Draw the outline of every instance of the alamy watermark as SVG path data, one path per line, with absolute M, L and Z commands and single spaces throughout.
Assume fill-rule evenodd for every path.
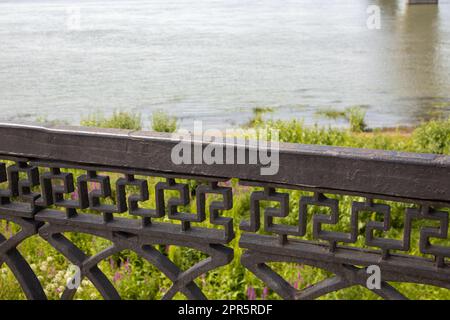
M 71 290 L 75 290 L 79 288 L 81 284 L 81 271 L 79 267 L 75 265 L 70 265 L 68 269 L 68 273 L 71 275 L 67 280 L 66 284 L 67 288 Z
M 381 8 L 377 5 L 370 5 L 369 7 L 368 5 L 366 12 L 368 15 L 368 17 L 366 21 L 366 25 L 369 30 L 377 30 L 381 29 Z
M 177 165 L 187 164 L 226 165 L 236 164 L 241 165 L 260 165 L 260 175 L 274 175 L 278 173 L 279 169 L 279 134 L 277 130 L 268 129 L 228 130 L 223 131 L 215 129 L 203 130 L 203 126 L 201 121 L 194 121 L 194 132 L 184 129 L 179 130 L 172 135 L 172 138 L 181 141 L 172 149 L 171 156 L 172 162 Z
M 371 290 L 380 290 L 381 288 L 381 270 L 379 266 L 375 265 L 371 265 L 367 267 L 366 272 L 366 273 L 370 275 L 367 279 L 366 283 L 366 287 Z

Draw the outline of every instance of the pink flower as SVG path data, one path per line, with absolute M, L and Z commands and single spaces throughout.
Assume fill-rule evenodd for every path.
M 248 300 L 256 300 L 256 293 L 254 288 L 250 286 L 249 288 L 248 286 L 247 292 L 247 296 Z
M 294 288 L 297 289 L 298 289 L 300 285 L 303 281 L 303 278 L 300 272 L 298 272 L 297 279 L 294 283 Z
M 131 271 L 130 262 L 129 264 L 129 259 L 128 257 L 124 263 L 124 266 L 125 272 L 130 273 Z
M 262 299 L 265 300 L 266 300 L 269 294 L 269 290 L 268 287 L 264 287 L 262 295 Z
M 121 280 L 123 276 L 122 275 L 119 271 L 117 271 L 114 276 L 113 281 L 116 282 Z
M 226 180 L 228 181 L 221 182 L 221 184 L 219 185 L 226 187 L 231 187 L 232 185 L 231 180 Z
M 115 263 L 113 259 L 111 257 L 110 259 L 110 265 L 111 269 L 114 269 L 115 267 Z
M 78 189 L 73 193 L 71 195 L 71 199 L 74 200 L 78 200 L 79 198 Z

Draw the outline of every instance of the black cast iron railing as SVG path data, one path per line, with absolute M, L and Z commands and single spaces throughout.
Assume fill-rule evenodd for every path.
M 155 266 L 174 283 L 163 297 L 169 299 L 179 292 L 191 299 L 207 298 L 193 280 L 207 272 L 230 263 L 235 255 L 229 244 L 235 237 L 236 228 L 240 228 L 239 246 L 245 250 L 240 262 L 284 299 L 313 299 L 334 291 L 357 285 L 365 286 L 367 278 L 366 268 L 371 265 L 379 265 L 382 276 L 382 287 L 372 291 L 385 299 L 404 299 L 403 295 L 390 285 L 389 281 L 425 284 L 450 289 L 450 247 L 441 242 L 448 240 L 450 197 L 450 157 L 446 156 L 293 144 L 280 144 L 278 174 L 271 176 L 261 176 L 259 165 L 240 164 L 228 165 L 185 164 L 176 166 L 171 160 L 171 150 L 178 142 L 167 134 L 90 128 L 0 124 L 0 219 L 20 225 L 21 231 L 8 239 L 0 234 L 0 265 L 7 263 L 28 299 L 47 299 L 41 283 L 16 247 L 25 240 L 37 234 L 80 269 L 82 277 L 88 278 L 105 299 L 120 299 L 119 293 L 98 266 L 99 262 L 121 250 L 132 250 Z M 295 262 L 327 270 L 335 275 L 303 290 L 297 290 L 270 267 L 269 262 Z M 159 244 L 169 244 L 197 249 L 209 257 L 184 272 L 154 246 Z M 65 236 L 64 232 L 78 232 L 102 237 L 112 242 L 110 247 L 93 256 L 88 256 Z M 239 221 L 239 226 L 222 213 L 232 208 L 236 190 L 230 179 L 234 179 L 250 194 L 248 218 Z M 385 234 L 392 229 L 391 206 L 392 202 L 404 204 L 402 237 L 393 239 Z M 301 195 L 294 201 L 298 206 L 294 225 L 279 221 L 292 213 L 289 189 L 310 192 L 309 196 Z M 419 255 L 411 254 L 411 232 L 414 221 L 421 221 L 419 233 Z M 350 212 L 341 212 L 338 199 L 332 195 L 355 197 Z M 345 216 L 349 220 L 347 231 L 329 231 Z M 196 202 L 196 213 L 181 212 L 181 207 L 190 203 L 192 196 Z M 381 221 L 362 219 L 363 211 L 382 215 Z M 157 205 L 152 210 L 139 205 L 153 196 Z M 361 222 L 365 224 L 363 245 L 356 246 Z M 74 297 L 76 289 L 66 288 L 61 297 L 66 300 Z M 153 189 L 149 188 L 148 177 L 161 177 Z M 232 147 L 249 153 L 250 147 L 236 142 Z M 221 199 L 207 203 L 206 198 L 214 194 Z M 328 209 L 329 215 L 319 211 L 307 214 L 312 209 Z M 197 226 L 208 218 L 211 227 Z M 171 189 L 180 196 L 166 195 Z M 137 192 L 127 191 L 131 185 Z M 263 207 L 263 201 L 272 205 Z

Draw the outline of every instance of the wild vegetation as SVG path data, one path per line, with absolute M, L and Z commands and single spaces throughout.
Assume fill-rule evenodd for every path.
M 316 112 L 316 115 L 322 116 L 326 118 L 335 119 L 343 118 L 349 122 L 350 131 L 355 132 L 362 132 L 366 130 L 367 126 L 365 122 L 365 118 L 366 112 L 362 106 L 351 106 L 342 111 L 333 109 L 332 108 L 320 109 Z
M 354 123 L 347 129 L 325 128 L 317 126 L 308 127 L 298 120 L 287 121 L 265 120 L 259 119 L 252 124 L 257 128 L 271 128 L 279 130 L 281 142 L 329 145 L 444 154 L 450 154 L 450 120 L 439 120 L 423 123 L 412 131 L 392 130 L 388 131 L 376 130 L 366 132 L 362 113 L 353 112 Z M 237 235 L 230 245 L 235 251 L 235 258 L 230 264 L 207 273 L 195 281 L 209 299 L 279 299 L 277 295 L 238 262 L 242 252 L 238 245 L 240 233 L 238 223 L 249 216 L 249 188 L 240 186 L 233 180 L 229 184 L 235 189 L 234 209 L 223 212 L 224 216 L 233 217 Z M 151 265 L 132 252 L 124 251 L 102 262 L 99 267 L 110 278 L 124 299 L 159 299 L 170 287 L 171 282 Z M 35 236 L 21 243 L 19 249 L 39 277 L 49 298 L 55 299 L 60 296 L 68 276 L 68 262 L 41 238 Z M 274 263 L 271 266 L 296 288 L 304 288 L 332 275 L 325 271 L 300 264 Z M 205 258 L 204 254 L 195 250 L 168 244 L 156 247 L 184 270 Z M 392 284 L 411 299 L 450 299 L 450 290 L 424 285 L 400 283 Z M 119 112 L 108 118 L 92 118 L 82 121 L 84 125 L 133 129 L 140 129 L 140 116 Z M 20 299 L 25 298 L 7 265 L 0 267 L 0 299 Z M 89 255 L 99 252 L 110 244 L 107 240 L 84 234 L 73 234 L 65 235 Z M 405 209 L 414 205 L 383 201 L 376 201 L 380 203 L 388 203 L 392 208 L 392 229 L 388 232 L 376 236 L 400 239 L 403 231 L 403 214 Z M 329 230 L 349 231 L 351 201 L 363 201 L 358 197 L 327 195 L 340 201 L 340 223 Z M 362 287 L 354 287 L 326 295 L 323 299 L 377 299 L 376 295 Z M 311 193 L 299 191 L 279 190 L 290 193 L 290 217 L 277 222 L 294 224 L 298 218 L 298 197 Z M 74 298 L 81 299 L 101 299 L 100 295 L 86 278 Z M 357 246 L 365 247 L 362 235 L 365 230 L 365 222 L 369 220 L 383 220 L 379 215 L 369 212 L 362 215 Z M 0 232 L 9 238 L 19 230 L 18 226 L 1 220 Z M 411 254 L 421 256 L 418 247 L 419 229 L 424 223 L 419 222 L 414 227 Z M 167 120 L 155 121 L 153 128 L 160 131 L 167 131 Z M 316 213 L 328 213 L 324 208 L 311 206 L 309 214 Z M 196 212 L 195 195 L 190 204 L 183 209 Z M 140 205 L 149 208 L 155 208 L 154 198 Z M 146 178 L 152 188 L 160 179 L 156 178 Z M 450 240 L 436 241 L 435 244 L 450 245 Z M 207 221 L 198 225 L 211 227 Z M 111 184 L 119 177 L 113 174 Z M 306 238 L 312 239 L 310 228 Z M 82 173 L 75 170 L 69 170 L 76 175 Z M 213 201 L 214 197 L 208 197 L 207 202 Z M 87 209 L 86 214 L 96 214 Z M 172 122 L 168 129 L 175 129 Z M 112 203 L 112 198 L 104 201 Z M 185 298 L 179 294 L 175 298 Z M 265 206 L 275 205 L 266 202 Z M 123 214 L 128 218 L 136 218 Z
M 122 111 L 115 111 L 111 117 L 105 117 L 102 113 L 97 113 L 90 115 L 86 118 L 82 119 L 80 124 L 83 126 L 97 127 L 102 128 L 115 128 L 119 129 L 140 130 L 142 127 L 142 122 L 140 114 L 131 113 Z
M 163 111 L 162 110 L 158 110 L 153 113 L 152 118 L 152 128 L 154 131 L 171 133 L 176 131 L 178 126 L 178 122 L 177 118 L 169 115 Z
M 81 120 L 80 125 L 89 127 L 110 128 L 134 130 L 143 130 L 142 117 L 140 113 L 133 113 L 122 111 L 114 111 L 110 117 L 107 117 L 100 113 L 94 113 Z M 168 133 L 176 131 L 178 124 L 178 119 L 160 110 L 156 110 L 151 117 L 151 130 L 159 132 L 168 132 Z

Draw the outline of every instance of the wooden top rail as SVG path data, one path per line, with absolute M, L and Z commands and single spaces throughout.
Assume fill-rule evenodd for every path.
M 280 144 L 278 173 L 274 175 L 261 175 L 261 165 L 241 164 L 190 164 L 176 165 L 171 160 L 171 149 L 180 142 L 169 134 L 148 132 L 63 126 L 44 126 L 40 125 L 0 123 L 0 155 L 12 157 L 22 157 L 31 160 L 68 162 L 72 164 L 110 167 L 219 178 L 238 178 L 242 180 L 289 186 L 298 186 L 355 193 L 450 203 L 450 157 L 441 155 L 409 153 L 375 150 L 284 143 Z M 251 149 L 247 141 L 239 140 L 234 143 L 235 150 L 244 148 L 247 155 Z M 204 148 L 207 143 L 197 139 L 195 144 L 202 144 Z

